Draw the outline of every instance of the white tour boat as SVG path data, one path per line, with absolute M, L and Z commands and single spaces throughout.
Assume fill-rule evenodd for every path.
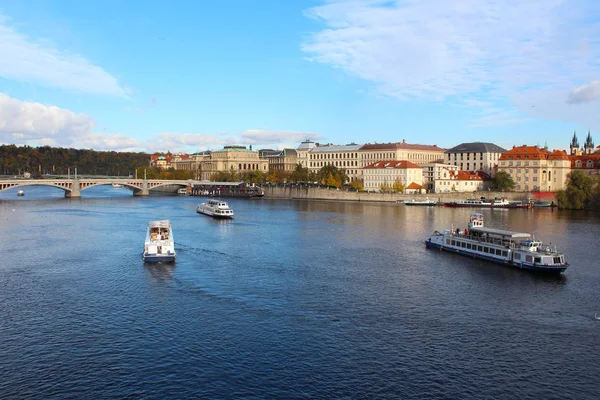
M 123 185 L 118 183 L 112 183 L 112 187 L 115 188 L 123 188 Z
M 553 273 L 559 274 L 566 270 L 569 265 L 565 260 L 564 254 L 557 251 L 556 247 L 545 245 L 531 234 L 490 228 L 485 228 L 483 222 L 483 214 L 475 213 L 470 215 L 470 220 L 467 231 L 453 230 L 435 231 L 424 243 L 429 248 L 435 248 L 465 255 L 475 258 L 479 258 L 528 270 Z
M 176 259 L 176 255 L 173 235 L 170 222 L 169 220 L 161 220 L 157 221 L 150 221 L 148 225 L 143 254 L 143 260 L 146 262 L 174 262 Z
M 197 212 L 203 214 L 211 216 L 217 218 L 233 218 L 234 214 L 233 210 L 230 207 L 227 202 L 212 199 L 198 205 Z
M 402 203 L 409 206 L 435 206 L 437 203 L 437 201 L 427 198 L 425 199 L 416 199 L 406 200 Z
M 17 196 L 24 196 L 24 192 L 23 189 L 19 189 L 17 193 Z
M 179 189 L 178 189 L 177 193 L 180 195 L 187 195 L 188 193 L 187 188 L 181 188 Z

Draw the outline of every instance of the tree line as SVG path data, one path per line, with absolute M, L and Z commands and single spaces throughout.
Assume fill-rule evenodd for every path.
M 9 145 L 0 145 L 0 175 L 22 175 L 26 172 L 30 173 L 32 177 L 40 177 L 46 175 L 62 175 L 73 174 L 76 167 L 79 175 L 126 176 L 134 173 L 136 168 L 149 166 L 150 154 L 139 152 L 96 151 L 84 149 L 58 148 L 47 146 L 36 147 Z

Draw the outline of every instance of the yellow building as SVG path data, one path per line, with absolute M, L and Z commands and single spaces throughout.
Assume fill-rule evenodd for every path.
M 538 190 L 552 192 L 564 189 L 566 188 L 567 176 L 571 171 L 571 160 L 565 151 L 561 150 L 555 150 L 551 152 L 543 148 L 523 145 L 507 151 L 500 156 L 498 167 L 498 172 L 502 171 L 508 173 L 516 183 L 515 190 L 520 191 Z
M 261 171 L 267 173 L 269 165 L 268 160 L 259 158 L 259 152 L 248 149 L 244 146 L 226 146 L 221 150 L 213 151 L 208 159 L 203 160 L 200 165 L 201 171 L 201 180 L 209 180 L 214 173 L 223 171 L 233 171 L 239 174 L 251 171 Z

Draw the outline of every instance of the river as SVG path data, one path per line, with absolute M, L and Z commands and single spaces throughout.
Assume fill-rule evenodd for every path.
M 194 212 L 201 198 L 182 196 L 152 196 L 134 199 L 129 190 L 104 187 L 85 190 L 82 199 L 64 199 L 61 190 L 32 186 L 21 199 L 13 189 L 0 193 L 0 398 L 34 399 L 105 398 L 246 398 L 539 399 L 596 399 L 598 390 L 600 323 L 593 315 L 600 312 L 600 214 L 543 209 L 523 210 L 483 210 L 486 226 L 531 232 L 563 251 L 571 265 L 562 277 L 543 276 L 448 253 L 425 249 L 424 240 L 434 229 L 465 227 L 471 210 L 418 207 L 378 203 L 352 203 L 257 199 L 228 199 L 236 214 L 234 221 L 218 221 Z M 141 259 L 147 221 L 155 219 L 171 219 L 178 258 L 175 265 L 145 265 Z

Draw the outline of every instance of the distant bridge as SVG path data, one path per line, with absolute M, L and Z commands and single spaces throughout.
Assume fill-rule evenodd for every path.
M 81 191 L 93 187 L 106 185 L 119 184 L 131 189 L 135 196 L 148 196 L 151 190 L 156 188 L 175 185 L 184 188 L 190 186 L 193 181 L 171 180 L 163 180 L 129 179 L 127 178 L 121 179 L 75 178 L 73 179 L 8 179 L 0 180 L 0 191 L 16 187 L 35 186 L 46 186 L 59 188 L 65 191 L 65 197 L 70 198 L 76 198 L 81 197 Z

